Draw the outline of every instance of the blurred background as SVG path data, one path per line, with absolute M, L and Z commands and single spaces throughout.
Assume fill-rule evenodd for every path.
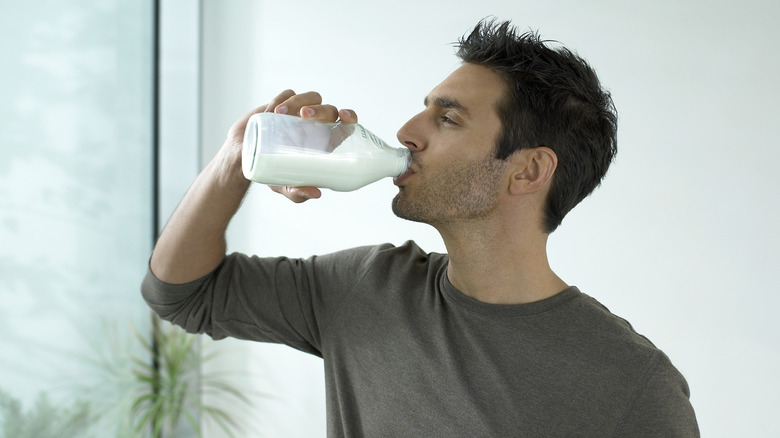
M 328 103 L 357 110 L 362 124 L 394 145 L 396 129 L 421 109 L 424 95 L 459 65 L 452 43 L 484 17 L 493 16 L 561 43 L 590 61 L 613 96 L 620 116 L 618 157 L 601 187 L 569 214 L 550 240 L 550 262 L 561 278 L 602 302 L 666 352 L 687 379 L 703 437 L 780 436 L 774 416 L 780 406 L 780 329 L 775 314 L 780 302 L 770 277 L 780 268 L 780 202 L 774 192 L 780 185 L 780 111 L 779 2 L 752 0 L 627 2 L 615 0 L 412 1 L 378 2 L 357 1 L 167 0 L 83 0 L 23 2 L 1 0 L 0 33 L 0 391 L 0 437 L 51 436 L 144 436 L 148 428 L 137 428 L 132 406 L 138 399 L 140 368 L 155 357 L 153 321 L 138 291 L 156 235 L 200 168 L 214 155 L 235 119 L 287 88 L 319 91 Z M 201 357 L 191 391 L 203 406 L 218 406 L 233 413 L 238 437 L 325 437 L 323 362 L 285 347 L 236 341 L 199 339 L 192 350 Z M 396 188 L 387 179 L 350 194 L 325 191 L 321 199 L 296 206 L 262 186 L 254 186 L 229 230 L 229 250 L 266 255 L 307 256 L 365 244 L 414 240 L 428 251 L 445 251 L 437 233 L 429 226 L 398 220 L 389 209 Z M 166 436 L 227 436 L 223 428 L 196 409 L 196 425 L 169 431 Z M 199 391 L 213 374 L 248 394 L 248 402 L 224 393 Z

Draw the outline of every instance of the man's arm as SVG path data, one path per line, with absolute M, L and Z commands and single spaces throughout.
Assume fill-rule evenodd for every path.
M 322 100 L 318 93 L 297 94 L 287 89 L 267 104 L 248 113 L 233 124 L 223 145 L 215 156 L 197 177 L 172 215 L 158 239 L 150 261 L 150 269 L 157 278 L 165 283 L 182 284 L 200 278 L 215 269 L 224 258 L 226 249 L 225 232 L 230 221 L 237 211 L 250 185 L 250 181 L 246 180 L 241 171 L 241 151 L 244 131 L 249 118 L 255 113 L 265 111 L 300 115 L 305 118 L 333 122 L 339 115 L 344 122 L 348 123 L 357 121 L 354 112 L 345 110 L 339 111 L 331 105 L 321 105 Z M 320 196 L 319 189 L 312 187 L 271 187 L 297 203 Z

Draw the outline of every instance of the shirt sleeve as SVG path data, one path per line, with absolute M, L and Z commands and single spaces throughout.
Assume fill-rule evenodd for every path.
M 688 438 L 701 437 L 694 411 L 689 400 L 690 393 L 687 383 L 681 374 L 671 363 L 666 355 L 659 351 L 659 356 L 624 417 L 618 430 L 615 434 L 616 437 L 645 437 Z
M 230 336 L 241 339 L 285 344 L 305 352 L 321 356 L 321 341 L 323 332 L 353 287 L 357 284 L 379 247 L 363 247 L 306 259 L 295 259 L 283 257 L 263 258 L 236 253 L 227 256 L 214 271 L 203 277 L 187 284 L 175 285 L 160 281 L 149 269 L 142 283 L 141 292 L 148 305 L 162 318 L 182 327 L 188 332 L 207 334 L 216 340 Z

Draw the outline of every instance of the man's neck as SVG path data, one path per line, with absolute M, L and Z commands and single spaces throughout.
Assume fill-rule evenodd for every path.
M 444 240 L 450 259 L 447 272 L 449 280 L 459 291 L 479 301 L 496 304 L 523 304 L 546 299 L 566 289 L 568 285 L 553 272 L 549 265 L 546 252 L 547 234 L 534 230 L 505 229 L 505 227 L 487 223 L 471 223 L 456 227 L 437 227 Z

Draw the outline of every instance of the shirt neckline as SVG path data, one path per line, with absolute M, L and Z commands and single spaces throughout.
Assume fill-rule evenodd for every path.
M 439 273 L 440 277 L 439 283 L 445 297 L 459 306 L 473 312 L 488 316 L 503 317 L 518 317 L 534 315 L 546 312 L 556 308 L 575 298 L 582 294 L 576 286 L 570 286 L 553 296 L 542 300 L 524 304 L 495 304 L 482 302 L 471 297 L 465 294 L 453 286 L 446 275 L 446 262 Z

